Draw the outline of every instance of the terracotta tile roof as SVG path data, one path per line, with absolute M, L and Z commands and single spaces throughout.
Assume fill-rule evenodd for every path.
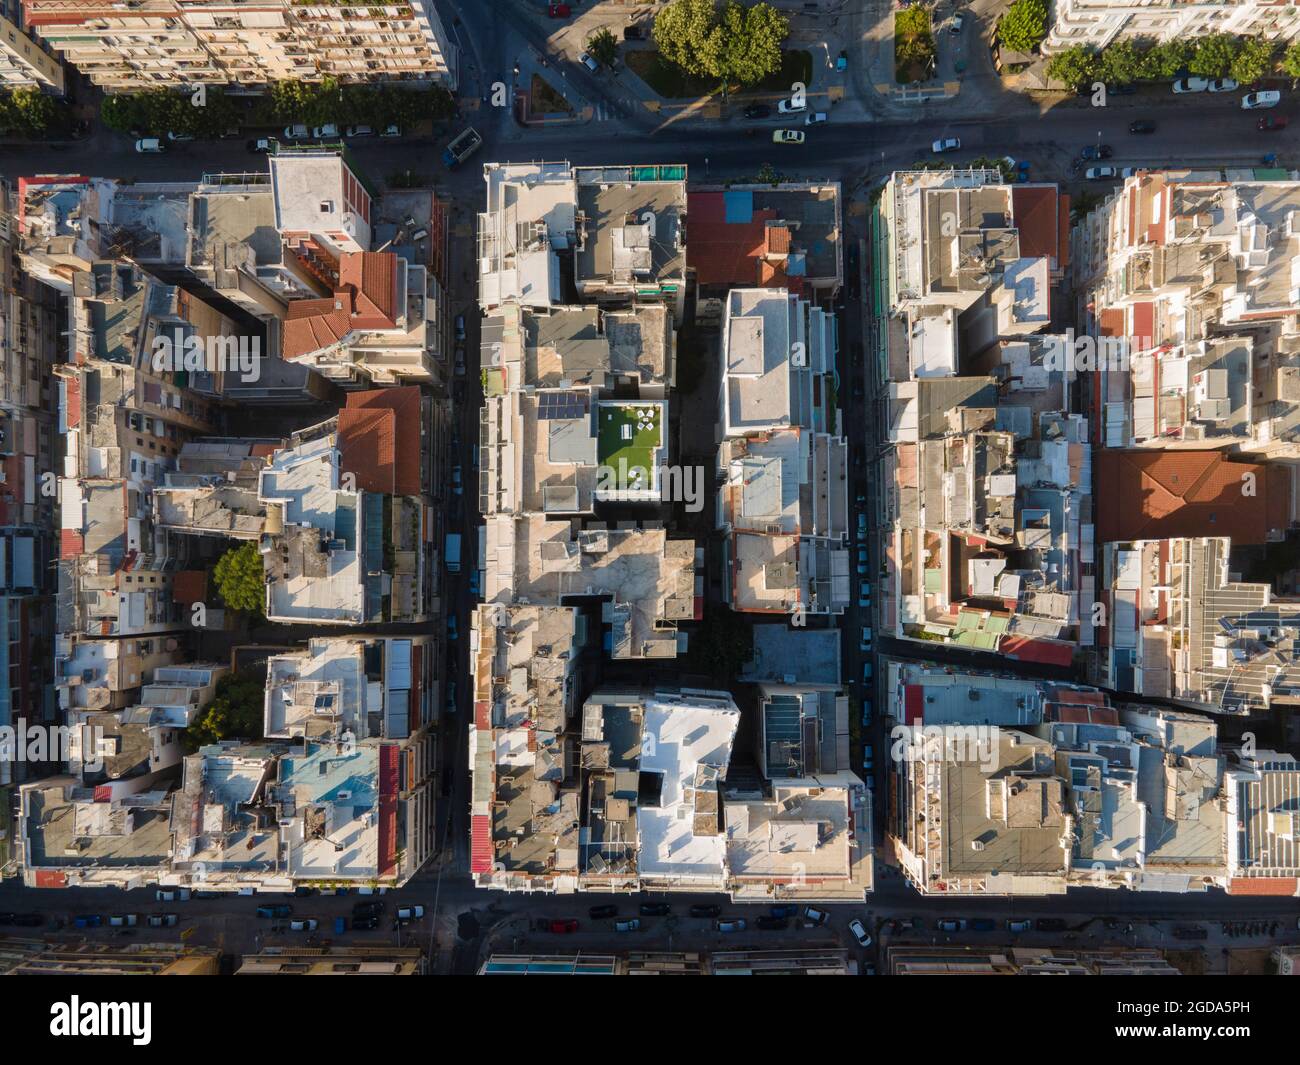
M 1269 532 L 1289 527 L 1291 481 L 1283 466 L 1231 461 L 1220 451 L 1100 449 L 1095 462 L 1097 535 L 1099 543 L 1190 536 L 1227 536 L 1236 544 L 1258 544 L 1267 541 Z M 1253 475 L 1253 495 L 1246 492 L 1246 474 Z
M 1070 665 L 1073 659 L 1073 649 L 1071 645 L 1051 640 L 1008 635 L 998 645 L 998 653 L 1007 655 L 1020 661 L 1052 664 L 1066 666 Z
M 335 344 L 353 330 L 390 330 L 396 328 L 398 294 L 396 290 L 397 266 L 395 253 L 345 253 L 341 258 L 339 287 L 332 297 L 292 301 L 289 305 L 284 326 L 283 349 L 284 358 L 292 360 Z
M 770 224 L 765 227 L 765 254 L 772 255 L 783 255 L 789 253 L 791 245 L 791 233 L 789 227 L 784 224 L 774 225 Z
M 172 587 L 172 595 L 173 601 L 184 604 L 191 604 L 197 602 L 205 602 L 207 593 L 207 572 L 201 570 L 177 571 L 173 576 Z
M 1019 234 L 1020 254 L 1027 258 L 1048 257 L 1059 260 L 1059 241 L 1060 225 L 1056 189 L 1049 186 L 1014 186 L 1012 192 L 1012 201 L 1014 224 Z
M 60 541 L 60 558 L 64 560 L 79 557 L 84 551 L 84 536 L 76 530 L 62 529 Z
M 352 425 L 352 418 L 363 412 L 388 412 L 392 414 L 391 430 L 385 429 L 392 454 L 382 457 L 384 463 L 391 468 L 390 482 L 393 487 L 382 490 L 401 495 L 419 495 L 423 489 L 421 472 L 422 426 L 422 407 L 421 392 L 418 386 L 405 386 L 348 393 L 345 410 L 340 412 L 340 437 L 346 452 L 348 444 L 344 432 L 345 424 Z M 358 419 L 350 431 L 361 432 L 369 425 L 379 425 Z
M 354 475 L 356 489 L 370 492 L 394 494 L 396 482 L 396 417 L 391 410 L 345 409 L 338 414 L 338 434 L 340 450 L 340 468 L 343 473 Z
M 688 214 L 690 221 L 690 242 L 688 260 L 699 284 L 749 286 L 759 283 L 757 261 L 761 259 L 767 242 L 767 222 L 776 220 L 776 212 L 770 209 L 754 211 L 749 222 L 728 223 L 725 219 L 724 195 L 719 192 L 688 193 Z
M 1295 896 L 1300 888 L 1300 882 L 1295 878 L 1280 877 L 1272 878 L 1244 878 L 1236 877 L 1229 881 L 1228 891 L 1230 895 L 1274 896 L 1289 897 Z

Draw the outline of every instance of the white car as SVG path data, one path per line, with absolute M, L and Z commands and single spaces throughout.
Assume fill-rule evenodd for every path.
M 1242 109 L 1260 109 L 1276 107 L 1281 101 L 1281 92 L 1274 89 L 1249 93 L 1242 99 L 1241 105 Z
M 419 920 L 424 917 L 424 907 L 421 905 L 414 905 L 405 907 L 399 908 L 396 915 L 399 922 L 405 922 Z
M 347 138 L 355 138 L 372 136 L 374 132 L 371 126 L 363 125 L 354 125 L 347 127 L 345 134 Z
M 308 139 L 310 135 L 310 129 L 305 125 L 299 123 L 294 125 L 286 126 L 283 132 L 284 139 L 289 140 L 301 140 Z
M 162 927 L 170 927 L 175 926 L 178 922 L 178 914 L 166 913 L 168 914 L 151 914 L 148 918 L 148 925 L 155 928 Z
M 297 919 L 290 922 L 290 930 L 295 931 L 315 931 L 318 927 L 318 921 L 315 919 Z
M 1221 78 L 1210 81 L 1208 91 L 1212 93 L 1217 93 L 1235 91 L 1239 86 L 1238 82 L 1230 78 Z
M 389 125 L 378 135 L 382 138 L 400 138 L 403 134 L 399 125 Z
M 802 144 L 805 139 L 805 135 L 802 131 L 788 130 L 777 130 L 773 132 L 772 143 L 781 144 Z
M 784 99 L 778 102 L 778 113 L 783 114 L 799 113 L 806 110 L 806 101 L 797 102 L 792 99 Z
M 1088 168 L 1085 172 L 1086 179 L 1090 181 L 1097 181 L 1117 178 L 1119 174 L 1117 167 L 1107 165 Z
M 331 139 L 340 137 L 339 130 L 336 124 L 329 123 L 314 128 L 312 132 L 313 139 Z
M 195 140 L 194 135 L 169 131 L 167 134 L 167 140 L 174 143 L 179 142 L 187 142 Z
M 860 919 L 854 919 L 849 924 L 849 929 L 861 947 L 868 947 L 872 944 L 872 939 Z
M 960 34 L 962 30 L 964 21 L 964 15 L 959 13 L 951 21 L 949 25 L 949 32 L 954 35 Z
M 158 138 L 143 138 L 136 141 L 135 146 L 136 153 L 151 154 L 162 153 L 166 150 L 163 144 Z
M 1196 93 L 1204 92 L 1209 89 L 1210 83 L 1208 79 L 1195 77 L 1176 80 L 1171 89 L 1175 94 Z
M 938 139 L 933 142 L 932 147 L 933 153 L 938 154 L 959 150 L 961 146 L 960 138 L 952 137 L 950 138 Z
M 819 112 L 810 114 L 805 118 L 805 125 L 809 126 L 821 124 L 828 121 L 828 113 Z

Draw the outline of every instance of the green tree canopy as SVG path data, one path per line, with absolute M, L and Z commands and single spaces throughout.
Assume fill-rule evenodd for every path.
M 1125 85 L 1141 78 L 1142 62 L 1143 56 L 1135 42 L 1130 39 L 1120 39 L 1109 46 L 1101 53 L 1098 74 L 1101 80 L 1109 84 Z
M 1162 80 L 1175 77 L 1190 61 L 1194 48 L 1192 42 L 1182 39 L 1175 39 L 1150 47 L 1142 53 L 1141 68 L 1141 77 L 1148 80 Z
M 1282 65 L 1283 71 L 1293 78 L 1300 79 L 1300 41 L 1288 46 L 1283 56 Z
M 65 103 L 32 88 L 19 88 L 10 92 L 0 93 L 0 130 L 12 131 L 23 136 L 34 137 L 53 132 L 69 124 L 71 116 Z
M 1261 38 L 1248 38 L 1242 44 L 1229 69 L 1229 76 L 1240 83 L 1250 83 L 1265 77 L 1273 72 L 1277 51 L 1277 43 Z
M 673 0 L 655 18 L 654 39 L 662 57 L 690 74 L 751 85 L 781 69 L 781 46 L 789 32 L 788 19 L 769 4 L 762 2 L 747 7 L 736 0 L 726 0 L 721 10 L 715 0 Z
M 1047 8 L 1044 0 L 1016 0 L 997 24 L 997 39 L 1001 48 L 1017 52 L 1033 52 L 1047 34 Z
M 1083 86 L 1097 79 L 1100 67 L 1098 54 L 1092 47 L 1081 45 L 1076 45 L 1053 56 L 1048 63 L 1047 72 L 1049 78 L 1060 81 L 1073 88 Z
M 1208 78 L 1219 78 L 1227 75 L 1240 48 L 1240 42 L 1236 37 L 1226 34 L 1214 34 L 1198 39 L 1195 43 L 1193 55 L 1186 65 L 1191 74 Z
M 618 43 L 613 33 L 607 27 L 599 30 L 588 38 L 586 44 L 586 50 L 592 57 L 605 66 L 613 66 L 616 61 L 618 52 Z
M 226 605 L 234 609 L 259 614 L 263 613 L 266 593 L 266 583 L 264 569 L 258 546 L 255 542 L 246 542 L 238 547 L 228 550 L 218 561 L 214 569 L 214 578 L 218 591 Z
M 193 751 L 205 745 L 228 739 L 258 740 L 263 736 L 265 680 L 255 671 L 242 671 L 223 677 L 217 684 L 213 701 L 200 711 L 187 730 L 185 740 L 187 748 Z

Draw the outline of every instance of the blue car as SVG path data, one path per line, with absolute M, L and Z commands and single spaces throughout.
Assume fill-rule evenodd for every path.
M 102 916 L 97 914 L 85 914 L 74 917 L 74 925 L 78 928 L 96 928 L 101 926 L 103 922 Z
M 774 918 L 792 918 L 798 916 L 798 907 L 793 905 L 775 905 L 770 908 L 770 916 Z

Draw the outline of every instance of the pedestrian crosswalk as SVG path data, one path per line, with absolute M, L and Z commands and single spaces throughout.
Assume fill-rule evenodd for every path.
M 623 113 L 619 107 L 607 101 L 600 101 L 594 104 L 592 120 L 598 122 L 610 121 L 620 119 L 624 117 Z

